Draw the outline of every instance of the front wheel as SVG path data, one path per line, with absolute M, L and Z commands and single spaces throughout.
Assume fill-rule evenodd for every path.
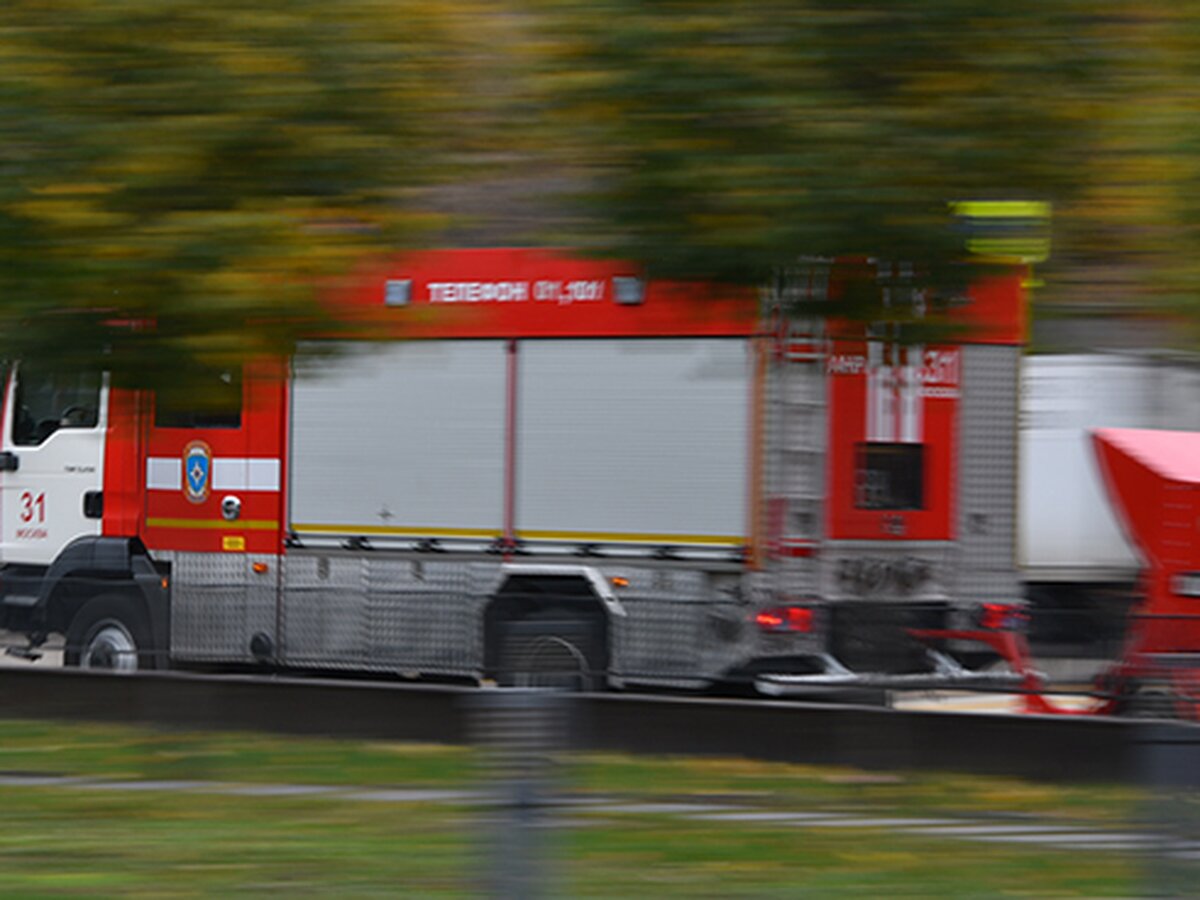
M 75 616 L 67 631 L 64 658 L 64 666 L 129 673 L 156 667 L 148 622 L 130 599 L 116 595 L 106 595 L 89 600 Z

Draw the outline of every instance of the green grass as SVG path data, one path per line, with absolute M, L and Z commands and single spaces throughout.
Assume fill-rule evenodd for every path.
M 159 729 L 51 722 L 0 720 L 0 772 L 34 772 L 128 778 L 217 780 L 315 784 L 402 784 L 410 786 L 440 786 L 461 784 L 472 772 L 472 755 L 467 749 L 434 745 L 366 742 L 316 738 L 297 738 L 238 733 L 201 733 Z
M 468 811 L 441 806 L 372 804 L 321 798 L 235 798 L 157 793 L 141 794 L 22 788 L 2 791 L 5 827 L 0 832 L 0 858 L 6 896 L 56 896 L 91 895 L 150 897 L 255 896 L 270 893 L 327 897 L 416 896 L 456 897 L 478 894 L 484 882 L 487 831 Z M 546 833 L 552 895 L 587 897 L 882 897 L 1098 897 L 1135 895 L 1139 874 L 1129 860 L 1109 854 L 1009 849 L 875 831 L 830 831 L 731 826 L 656 817 L 627 817 L 621 821 Z
M 480 892 L 492 847 L 482 812 L 461 805 L 366 803 L 343 796 L 265 797 L 0 786 L 0 884 L 6 896 L 198 897 L 279 893 L 302 896 L 473 896 Z M 691 821 L 675 816 L 556 813 L 583 825 L 538 832 L 547 845 L 552 897 L 1079 897 L 1138 896 L 1145 882 L 1134 858 L 1118 853 L 991 845 L 878 829 L 822 829 Z M 355 785 L 478 787 L 481 783 L 473 752 L 457 748 L 0 720 L 0 770 L 112 778 L 172 778 Z M 897 815 L 1008 812 L 1113 824 L 1132 821 L 1142 800 L 1127 787 L 1062 788 L 1010 780 L 924 774 L 887 775 L 731 760 L 679 760 L 590 755 L 567 758 L 556 775 L 563 788 L 641 799 L 723 797 L 744 806 L 797 810 L 838 809 Z
M 317 896 L 467 895 L 474 875 L 462 813 L 440 808 L 356 803 L 289 798 L 249 799 L 188 794 L 95 792 L 39 789 L 2 790 L 5 826 L 0 832 L 0 866 L 5 896 L 67 896 L 78 895 L 178 897 L 283 894 Z
M 673 821 L 667 829 L 661 821 L 636 823 L 626 829 L 580 832 L 570 839 L 570 894 L 585 897 L 675 896 L 680 897 L 1007 897 L 1083 897 L 1130 896 L 1141 875 L 1129 862 L 1106 854 L 1019 850 L 942 839 L 910 837 L 881 830 L 770 829 Z
M 1082 786 L 1028 782 L 1021 779 L 920 772 L 876 773 L 830 767 L 792 765 L 728 759 L 668 758 L 587 755 L 574 758 L 567 766 L 571 785 L 579 790 L 675 796 L 716 795 L 793 809 L 844 808 L 882 810 L 899 814 L 974 814 L 982 811 L 1009 814 L 1033 814 L 1046 817 L 1116 823 L 1127 821 L 1145 800 L 1140 790 L 1118 785 Z

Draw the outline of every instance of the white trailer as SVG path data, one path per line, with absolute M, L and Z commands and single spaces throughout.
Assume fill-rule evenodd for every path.
M 1094 353 L 1032 355 L 1023 359 L 1021 381 L 1019 564 L 1028 595 L 1035 607 L 1039 635 L 1049 641 L 1071 643 L 1097 637 L 1118 638 L 1122 631 L 1120 618 L 1136 594 L 1135 582 L 1143 565 L 1117 517 L 1102 480 L 1091 444 L 1091 430 L 1106 427 L 1200 430 L 1200 359 L 1139 353 L 1098 352 Z

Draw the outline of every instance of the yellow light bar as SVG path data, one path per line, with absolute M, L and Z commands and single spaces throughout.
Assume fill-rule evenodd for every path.
M 950 207 L 956 215 L 977 218 L 1008 218 L 1049 219 L 1052 207 L 1048 202 L 1038 201 L 1019 201 L 993 200 L 991 201 L 962 201 L 950 203 Z

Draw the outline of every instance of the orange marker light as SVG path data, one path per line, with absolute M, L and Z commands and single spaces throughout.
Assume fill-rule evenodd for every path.
M 269 568 L 268 564 L 261 562 L 254 562 L 251 567 L 256 574 L 263 574 L 268 572 Z
M 772 631 L 782 629 L 785 624 L 785 620 L 779 611 L 773 610 L 759 612 L 755 618 L 756 623 L 764 630 Z
M 627 578 L 619 576 L 615 576 L 610 579 L 610 581 L 614 588 L 623 588 L 628 587 L 629 581 Z

